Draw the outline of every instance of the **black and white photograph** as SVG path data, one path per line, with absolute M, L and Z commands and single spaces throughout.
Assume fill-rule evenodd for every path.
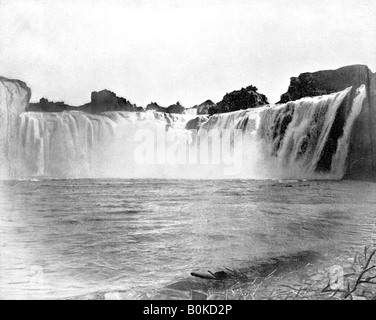
M 191 314 L 232 314 L 237 300 L 376 300 L 376 2 L 372 0 L 15 0 L 0 0 L 0 300 L 135 300 L 145 305 L 139 315 L 164 315 L 169 318 Z M 190 307 L 183 310 L 168 304 L 178 300 L 189 301 Z

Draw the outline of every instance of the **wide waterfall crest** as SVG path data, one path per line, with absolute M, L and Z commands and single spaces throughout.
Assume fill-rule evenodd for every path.
M 351 132 L 354 123 L 361 111 L 366 94 L 365 86 L 361 86 L 354 95 L 354 90 L 348 88 L 340 92 L 318 97 L 306 98 L 284 104 L 273 105 L 222 114 L 215 114 L 202 123 L 198 130 L 185 130 L 186 123 L 195 117 L 191 114 L 182 115 L 151 111 L 145 112 L 123 112 L 117 111 L 94 114 L 79 111 L 49 112 L 24 112 L 19 115 L 14 126 L 14 143 L 9 173 L 12 178 L 44 177 L 59 178 L 200 178 L 204 179 L 223 178 L 278 179 L 284 178 L 295 179 L 341 179 L 346 171 L 346 159 Z M 137 161 L 136 156 L 140 154 L 140 144 L 143 148 L 144 161 Z M 138 137 L 151 137 L 151 143 L 145 144 Z M 209 161 L 203 157 L 203 149 L 207 153 Z

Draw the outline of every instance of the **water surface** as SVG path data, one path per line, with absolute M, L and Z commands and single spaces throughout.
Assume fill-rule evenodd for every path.
M 65 298 L 119 290 L 129 292 L 129 298 L 140 298 L 146 292 L 158 291 L 170 284 L 188 277 L 192 271 L 218 270 L 226 268 L 245 268 L 256 260 L 286 254 L 293 254 L 308 250 L 320 254 L 344 250 L 350 246 L 367 244 L 372 240 L 376 215 L 376 183 L 341 181 L 204 180 L 54 180 L 28 181 L 0 182 L 0 298 Z

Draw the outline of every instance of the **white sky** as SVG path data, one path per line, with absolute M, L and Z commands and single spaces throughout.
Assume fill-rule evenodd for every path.
M 165 106 L 180 100 L 187 108 L 208 99 L 219 101 L 225 93 L 253 84 L 273 102 L 278 101 L 280 95 L 286 91 L 291 76 L 296 76 L 303 72 L 332 69 L 351 64 L 366 64 L 376 72 L 376 0 L 220 0 L 216 1 L 174 0 L 94 0 L 22 0 L 0 1 L 0 75 L 23 80 L 32 88 L 34 102 L 44 95 L 52 100 L 61 100 L 74 105 L 90 101 L 90 92 L 107 88 L 139 105 L 144 105 L 153 100 Z

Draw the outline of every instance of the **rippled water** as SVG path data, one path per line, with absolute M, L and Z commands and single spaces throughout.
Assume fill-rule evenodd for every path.
M 140 298 L 144 292 L 157 291 L 170 284 L 190 276 L 190 272 L 245 267 L 254 260 L 309 250 L 319 253 L 340 251 L 352 245 L 364 245 L 372 240 L 376 216 L 376 184 L 366 182 L 218 180 L 44 180 L 40 181 L 9 181 L 0 183 L 0 298 L 65 298 L 119 290 L 128 292 L 128 298 Z

